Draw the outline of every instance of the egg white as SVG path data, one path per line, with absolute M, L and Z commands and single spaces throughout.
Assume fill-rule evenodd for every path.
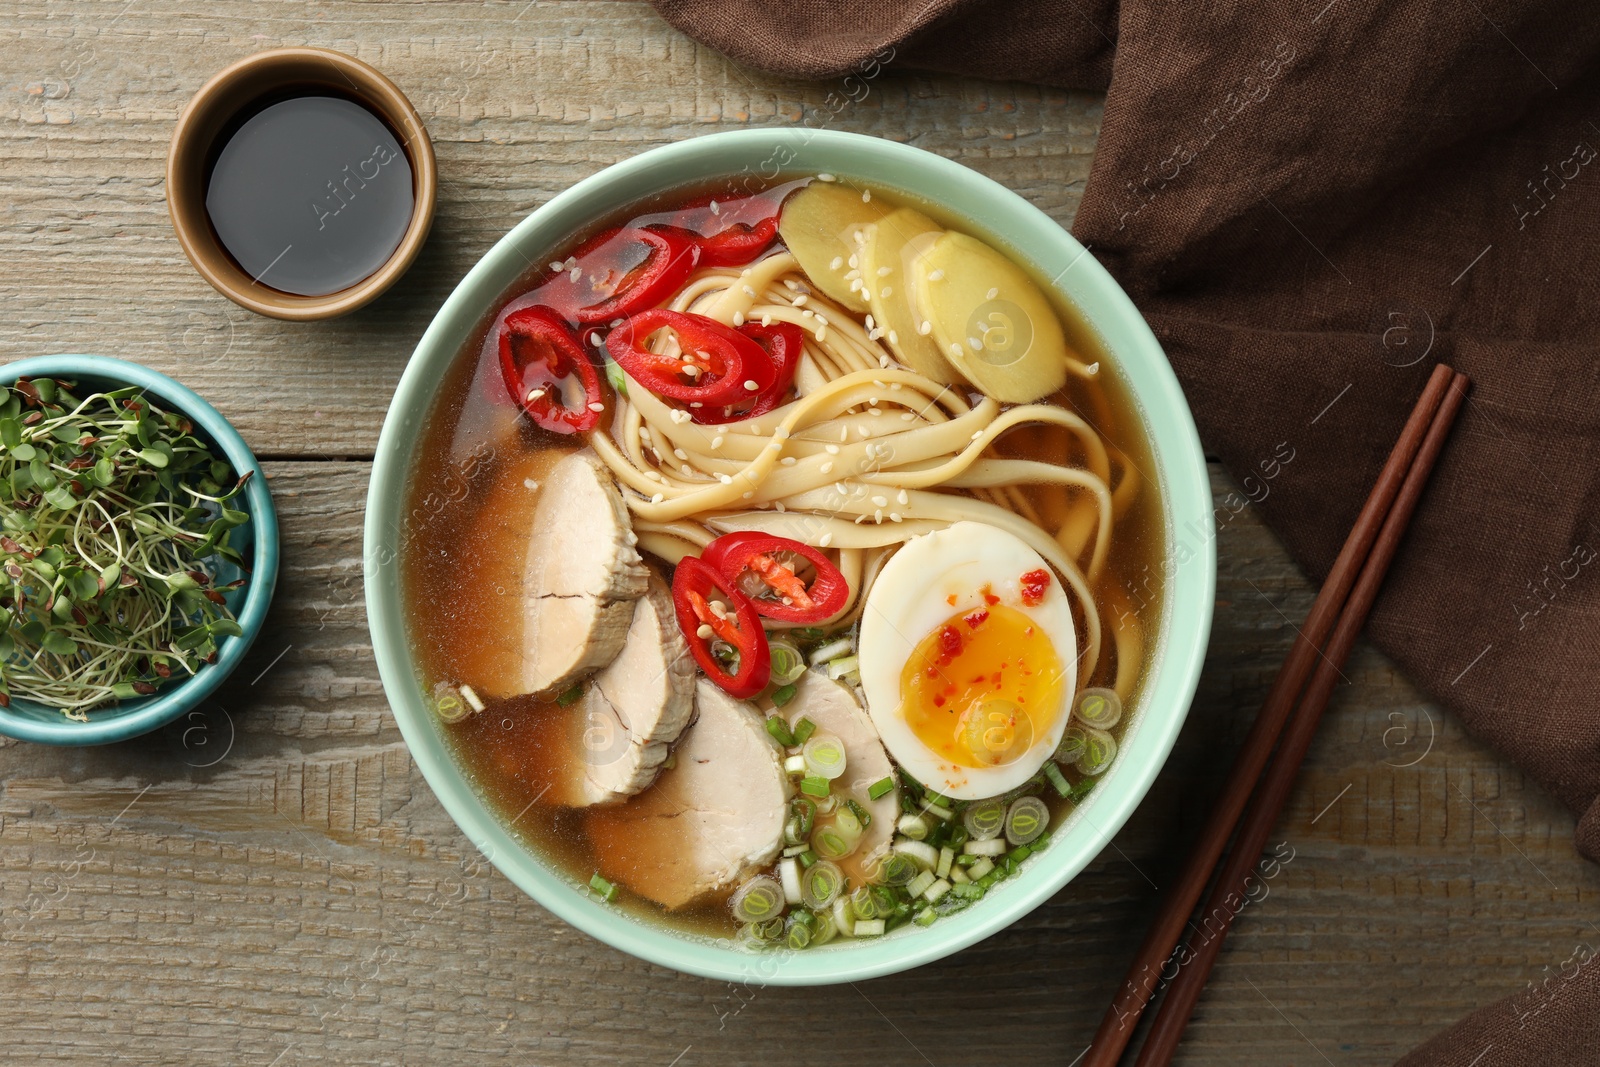
M 970 800 L 997 796 L 1031 779 L 1056 748 L 1069 717 L 1065 707 L 1057 709 L 1053 725 L 1017 760 L 999 767 L 975 768 L 953 763 L 932 751 L 919 739 L 902 715 L 901 677 L 917 645 L 953 615 L 987 606 L 983 596 L 984 586 L 1005 605 L 1028 615 L 1049 639 L 1063 666 L 1062 701 L 1067 704 L 1076 690 L 1077 638 L 1070 605 L 1059 578 L 1040 555 L 1014 535 L 983 523 L 964 521 L 908 541 L 884 565 L 868 592 L 862 617 L 859 644 L 861 682 L 871 717 L 889 753 L 907 773 L 949 798 Z M 1020 576 L 1035 569 L 1044 569 L 1053 577 L 1041 601 L 1034 606 L 1022 603 Z

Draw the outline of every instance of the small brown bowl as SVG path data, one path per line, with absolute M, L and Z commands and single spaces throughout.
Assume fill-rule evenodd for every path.
M 425 127 L 407 97 L 377 69 L 339 52 L 298 46 L 258 52 L 220 71 L 198 91 L 179 119 L 170 147 L 166 185 L 169 210 L 180 244 L 197 270 L 214 288 L 238 304 L 263 315 L 294 321 L 312 321 L 340 316 L 365 305 L 386 290 L 410 267 L 428 235 L 434 212 L 437 178 L 433 149 Z M 222 245 L 206 209 L 207 182 L 224 134 L 230 135 L 239 116 L 265 100 L 303 90 L 328 92 L 357 101 L 381 118 L 397 135 L 413 172 L 413 213 L 399 245 L 378 270 L 352 286 L 327 295 L 302 296 L 275 290 L 257 281 L 244 271 Z

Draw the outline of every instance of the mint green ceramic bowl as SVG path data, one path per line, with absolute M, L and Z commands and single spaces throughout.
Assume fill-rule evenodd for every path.
M 1197 683 L 1210 627 L 1215 575 L 1211 498 L 1201 449 L 1187 404 L 1158 343 L 1126 295 L 1080 244 L 1043 213 L 992 180 L 939 156 L 886 140 L 834 131 L 752 130 L 710 135 L 651 150 L 583 180 L 526 218 L 481 259 L 450 296 L 422 338 L 400 382 L 378 445 L 366 516 L 365 575 L 370 628 L 384 687 L 410 751 L 445 808 L 471 839 L 510 880 L 555 914 L 611 946 L 664 966 L 716 979 L 791 985 L 826 984 L 885 975 L 939 959 L 998 931 L 1040 905 L 1085 867 L 1123 825 L 1161 770 L 1188 710 Z M 1155 665 L 1111 771 L 1053 837 L 1048 848 L 974 906 L 925 928 L 906 926 L 881 939 L 836 941 L 815 950 L 753 953 L 634 918 L 628 912 L 601 904 L 583 885 L 546 862 L 497 820 L 453 760 L 427 706 L 408 643 L 397 562 L 404 489 L 416 442 L 441 377 L 483 318 L 499 306 L 529 264 L 543 263 L 576 232 L 651 194 L 745 174 L 771 176 L 780 173 L 832 173 L 941 205 L 1055 284 L 1100 335 L 1136 395 L 1153 445 L 1166 519 L 1166 612 L 1151 646 Z

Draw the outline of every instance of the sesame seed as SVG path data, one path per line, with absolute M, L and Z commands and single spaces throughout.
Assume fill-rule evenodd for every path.
M 886 497 L 876 495 L 871 498 L 873 504 L 877 507 L 882 508 L 887 506 L 888 502 Z
M 587 406 L 591 412 L 599 413 L 605 410 L 604 404 L 600 402 L 590 402 Z
M 860 278 L 860 270 L 853 269 L 845 274 L 845 278 L 848 280 L 854 281 Z M 854 262 L 854 257 L 852 257 L 852 265 Z
M 724 436 L 715 436 L 711 442 L 711 447 L 714 449 L 720 449 L 724 442 Z
M 833 538 L 831 532 L 824 532 L 819 539 L 819 546 L 825 548 L 831 545 Z
M 781 464 L 785 466 L 794 466 L 797 462 L 796 457 L 783 457 L 780 461 Z
M 531 403 L 543 397 L 546 391 L 543 389 L 534 389 L 529 392 L 527 396 L 527 402 Z
M 843 257 L 839 256 L 834 256 L 830 263 L 830 270 L 838 271 L 844 262 Z
M 837 180 L 835 176 L 830 173 L 819 173 L 817 176 L 818 179 L 825 182 L 833 182 Z
M 743 386 L 746 391 L 753 392 L 759 391 L 760 387 L 754 380 L 745 380 Z
M 681 461 L 685 461 L 689 458 L 686 452 L 680 448 L 675 448 L 673 451 L 674 456 Z
M 747 491 L 742 494 L 742 498 L 747 500 L 753 498 L 753 491 Z
M 841 452 L 840 446 L 835 444 L 826 444 L 825 449 L 828 453 L 836 455 Z
M 771 314 L 763 314 L 760 319 L 760 322 L 763 327 L 769 327 L 772 322 Z
M 710 640 L 713 636 L 714 632 L 710 625 L 702 623 L 697 629 L 697 636 L 702 640 Z
M 945 275 L 943 269 L 936 269 L 929 274 L 929 279 L 933 281 L 938 281 L 943 279 Z
M 919 334 L 925 336 L 931 333 L 932 327 L 931 321 L 927 320 L 923 320 L 918 327 Z
M 915 415 L 910 411 L 902 413 L 901 417 L 902 421 L 906 421 L 909 422 L 915 420 Z
M 871 200 L 871 190 L 863 190 L 861 196 L 862 201 L 865 203 Z
M 664 494 L 657 492 L 650 498 L 652 504 L 661 504 L 664 500 Z
M 858 435 L 863 438 L 870 436 L 870 431 L 866 425 L 858 425 L 857 428 Z
M 686 475 L 691 475 L 694 473 L 692 468 L 689 465 L 685 464 L 680 467 L 682 473 Z
M 888 336 L 891 344 L 898 345 L 898 339 L 897 332 L 893 330 L 890 330 Z
M 732 317 L 733 323 L 736 326 L 743 326 L 746 320 L 744 312 L 740 311 L 735 311 Z
M 889 517 L 891 521 L 897 523 L 902 521 L 902 516 L 897 512 L 890 512 Z
M 726 474 L 722 474 L 718 476 L 720 482 L 725 485 L 731 484 L 733 480 L 731 476 Z
M 564 263 L 558 260 L 559 261 L 552 261 L 549 265 L 550 271 L 559 272 L 566 270 Z
M 823 343 L 826 339 L 827 326 L 823 326 L 819 327 L 814 336 L 816 341 L 819 343 Z
M 881 416 L 883 413 L 881 409 L 877 408 L 870 408 L 867 413 L 870 416 Z M 863 436 L 865 436 L 865 429 L 863 426 Z
M 984 346 L 982 341 L 980 338 L 970 337 L 967 340 L 968 344 L 972 349 L 974 351 L 981 351 Z
M 720 215 L 720 207 L 716 200 L 711 200 L 709 203 L 709 208 L 713 215 Z
M 982 431 L 975 431 L 972 435 L 971 440 L 979 440 L 982 436 Z
M 883 510 L 881 508 L 874 511 L 874 522 L 881 524 L 884 514 Z
M 743 293 L 750 298 L 755 298 L 757 295 L 756 291 L 749 285 L 742 286 Z
M 958 356 L 963 355 L 963 351 L 961 345 L 958 343 L 952 343 L 950 346 L 951 353 Z
M 880 297 L 886 299 L 891 296 L 893 290 L 891 286 L 884 286 L 880 292 Z
M 1100 363 L 1097 361 L 1086 368 L 1087 373 L 1091 375 L 1097 374 L 1100 368 Z
M 848 427 L 841 426 L 840 435 L 839 439 L 841 443 L 848 441 Z
M 819 469 L 820 473 L 825 474 L 831 473 L 834 467 L 834 463 L 830 462 L 824 462 Z
M 909 495 L 906 489 L 901 489 L 897 494 L 897 502 L 902 505 L 906 505 L 909 504 Z
M 780 426 L 773 431 L 773 437 L 778 440 L 785 440 L 791 435 L 788 427 Z
M 847 260 L 848 265 L 852 268 L 856 268 L 860 266 L 857 255 L 853 254 Z M 858 243 L 861 239 L 860 231 L 856 231 L 854 236 Z
M 792 301 L 792 306 L 799 307 L 803 307 L 809 299 L 807 295 L 802 293 L 796 296 Z

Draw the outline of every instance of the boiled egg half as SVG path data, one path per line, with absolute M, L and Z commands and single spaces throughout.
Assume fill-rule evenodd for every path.
M 947 797 L 966 800 L 994 797 L 1027 782 L 1056 749 L 1065 728 L 1076 683 L 1077 637 L 1069 599 L 1047 561 L 1015 535 L 987 524 L 965 521 L 906 542 L 887 562 L 867 592 L 859 641 L 861 682 L 870 714 L 889 753 L 908 774 Z

